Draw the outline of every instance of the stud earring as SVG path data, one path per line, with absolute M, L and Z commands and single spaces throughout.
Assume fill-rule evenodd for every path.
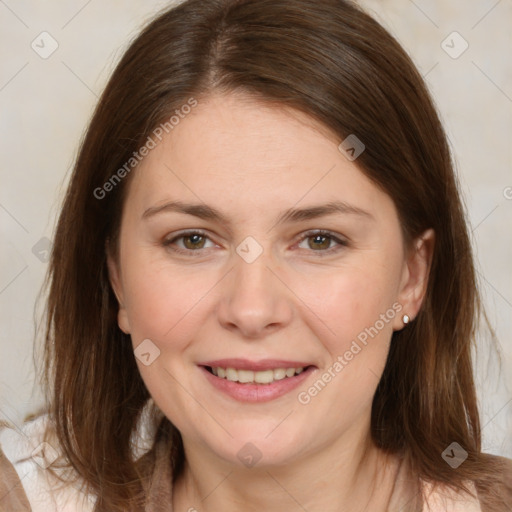
M 407 314 L 403 315 L 402 319 L 404 324 L 408 324 L 410 322 L 410 318 Z

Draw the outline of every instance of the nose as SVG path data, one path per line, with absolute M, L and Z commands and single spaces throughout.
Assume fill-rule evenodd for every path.
M 223 328 L 235 332 L 239 336 L 249 339 L 261 338 L 287 326 L 291 321 L 293 314 L 292 293 L 286 285 L 285 280 L 269 255 L 270 250 L 265 250 L 256 260 L 249 263 L 237 254 L 233 254 L 234 268 L 223 281 L 223 286 L 220 303 L 217 310 L 218 319 Z

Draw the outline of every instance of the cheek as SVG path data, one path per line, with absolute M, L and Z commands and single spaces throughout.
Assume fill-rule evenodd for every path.
M 170 269 L 160 268 L 150 265 L 139 266 L 137 271 L 127 278 L 128 297 L 126 304 L 132 330 L 132 337 L 137 338 L 138 336 L 162 339 L 179 324 L 190 316 L 194 317 L 194 307 L 208 291 L 211 286 L 203 274 L 201 278 L 181 272 L 174 272 Z
M 316 322 L 325 326 L 321 331 L 325 333 L 321 338 L 333 358 L 349 349 L 351 342 L 359 336 L 364 340 L 364 333 L 370 329 L 373 335 L 372 339 L 377 337 L 387 339 L 391 335 L 392 329 L 391 321 L 396 313 L 392 308 L 396 295 L 396 269 L 389 267 L 384 268 L 378 265 L 365 264 L 336 269 L 332 272 L 321 277 L 316 275 L 314 279 L 305 279 L 300 287 L 300 296 L 316 315 Z M 377 324 L 378 334 L 372 329 Z M 388 315 L 383 322 L 382 316 Z M 316 333 L 320 336 L 320 330 Z
M 311 300 L 315 303 L 314 310 L 318 318 L 315 322 L 317 327 L 316 333 L 328 355 L 314 382 L 308 387 L 302 388 L 298 395 L 299 403 L 318 411 L 321 417 L 328 416 L 333 429 L 340 428 L 348 428 L 348 424 L 371 407 L 374 394 L 386 362 L 393 329 L 393 318 L 397 315 L 395 275 L 390 267 L 386 273 L 376 266 L 353 266 L 345 271 L 336 272 L 324 280 L 323 301 L 314 287 L 309 287 Z M 323 323 L 329 327 L 328 331 L 322 327 Z M 307 290 L 303 288 L 303 293 L 307 294 Z
M 190 408 L 190 395 L 183 392 L 182 388 L 188 376 L 183 374 L 183 366 L 188 360 L 187 349 L 196 337 L 195 333 L 204 322 L 205 307 L 208 302 L 208 296 L 218 280 L 209 272 L 180 268 L 141 254 L 133 254 L 125 260 L 126 307 L 130 322 L 132 343 L 135 350 L 145 340 L 149 339 L 159 350 L 158 356 L 147 365 L 137 360 L 139 371 L 151 396 L 166 415 L 179 428 L 186 429 L 188 419 L 182 414 Z M 200 415 L 200 411 L 193 410 L 194 414 Z
M 126 295 L 125 305 L 130 324 L 133 345 L 137 346 L 143 339 L 151 339 L 163 353 L 181 353 L 194 338 L 194 334 L 204 323 L 204 317 L 207 313 L 205 309 L 211 307 L 211 299 L 226 271 L 196 264 L 172 264 L 163 252 L 155 251 L 155 248 L 136 250 L 126 251 L 123 270 Z

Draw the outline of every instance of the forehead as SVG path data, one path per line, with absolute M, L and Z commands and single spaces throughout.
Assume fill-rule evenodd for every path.
M 341 200 L 371 210 L 390 203 L 390 199 L 368 179 L 355 163 L 348 160 L 338 149 L 340 140 L 326 128 L 300 112 L 260 102 L 248 97 L 218 94 L 198 101 L 198 105 L 178 123 L 144 159 L 135 171 L 127 199 L 140 211 L 166 200 L 185 198 L 216 205 L 223 210 L 235 209 L 242 210 L 250 205 L 259 209 L 259 215 L 278 206 Z

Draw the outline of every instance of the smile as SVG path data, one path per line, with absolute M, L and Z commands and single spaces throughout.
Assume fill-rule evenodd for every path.
M 256 362 L 240 359 L 226 359 L 217 361 L 205 362 L 198 365 L 203 374 L 214 389 L 240 402 L 267 402 L 287 394 L 296 388 L 316 370 L 316 366 L 301 362 L 293 361 L 269 360 Z
M 208 367 L 211 372 L 216 376 L 234 382 L 246 383 L 269 384 L 275 381 L 293 377 L 300 374 L 304 369 L 303 367 L 295 368 L 280 368 L 261 371 L 244 370 L 240 369 L 216 367 Z

